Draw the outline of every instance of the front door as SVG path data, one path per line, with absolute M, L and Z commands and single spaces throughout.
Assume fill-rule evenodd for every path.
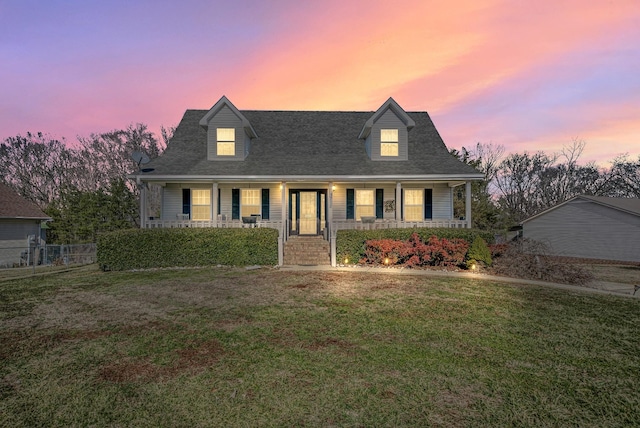
M 318 192 L 314 191 L 307 192 L 302 190 L 299 194 L 300 202 L 300 208 L 299 231 L 300 235 L 316 235 L 318 232 L 318 215 L 317 198 Z

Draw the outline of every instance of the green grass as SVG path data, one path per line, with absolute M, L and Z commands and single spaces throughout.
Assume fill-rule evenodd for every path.
M 640 422 L 640 304 L 639 300 L 527 286 L 514 286 L 477 280 L 335 272 L 289 272 L 216 268 L 103 273 L 91 267 L 78 270 L 0 282 L 0 426 L 533 426 L 634 426 Z

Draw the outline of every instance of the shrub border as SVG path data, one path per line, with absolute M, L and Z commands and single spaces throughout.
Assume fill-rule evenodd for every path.
M 103 234 L 98 238 L 97 249 L 97 263 L 102 270 L 124 270 L 164 267 L 202 266 L 213 265 L 241 266 L 252 265 L 276 265 L 278 261 L 278 230 L 269 228 L 234 229 L 214 228 L 158 228 L 156 229 L 128 229 Z
M 463 239 L 471 244 L 476 237 L 480 237 L 488 243 L 492 243 L 496 240 L 493 231 L 484 231 L 476 229 L 450 228 L 407 228 L 405 229 L 387 229 L 365 230 L 338 230 L 336 236 L 336 263 L 339 265 L 354 265 L 365 256 L 366 242 L 368 240 L 391 239 L 395 240 L 408 241 L 413 233 L 417 233 L 422 241 L 427 242 L 431 236 L 435 236 L 439 238 L 454 239 L 456 238 Z

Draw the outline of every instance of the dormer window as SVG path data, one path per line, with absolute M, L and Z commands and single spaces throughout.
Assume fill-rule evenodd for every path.
M 393 156 L 397 157 L 399 152 L 398 135 L 398 129 L 381 129 L 381 135 L 380 139 L 381 143 L 380 150 L 380 156 Z
M 365 123 L 357 138 L 365 140 L 365 149 L 367 154 L 372 161 L 405 161 L 409 160 L 409 132 L 415 125 L 415 121 L 390 97 Z
M 235 156 L 235 128 L 217 128 L 217 156 Z

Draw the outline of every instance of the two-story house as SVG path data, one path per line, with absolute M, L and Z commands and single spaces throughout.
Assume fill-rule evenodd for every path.
M 270 111 L 238 110 L 225 96 L 209 110 L 187 110 L 163 154 L 135 176 L 139 184 L 151 183 L 163 186 L 160 218 L 150 219 L 146 211 L 146 196 L 141 197 L 141 227 L 272 227 L 278 229 L 283 243 L 295 235 L 321 236 L 328 241 L 338 229 L 361 228 L 442 227 L 471 227 L 470 182 L 484 179 L 481 173 L 450 155 L 427 112 L 406 112 L 390 97 L 376 112 L 308 111 Z M 462 218 L 453 218 L 454 188 L 466 185 L 466 215 Z

